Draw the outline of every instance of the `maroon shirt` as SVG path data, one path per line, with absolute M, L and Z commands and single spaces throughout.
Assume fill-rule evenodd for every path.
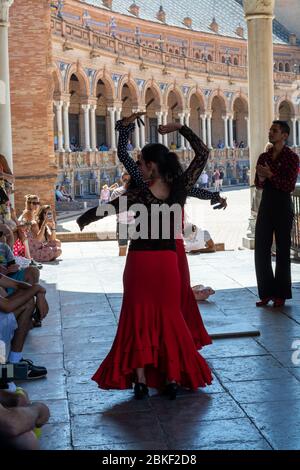
M 255 176 L 255 186 L 258 188 L 264 188 L 265 182 L 268 181 L 274 189 L 275 189 L 290 193 L 294 191 L 298 175 L 299 167 L 299 156 L 291 150 L 288 146 L 284 146 L 278 157 L 274 160 L 272 160 L 273 149 L 272 148 L 267 152 L 260 155 L 257 162 L 258 165 L 263 165 L 268 164 L 273 174 L 271 178 L 266 179 L 264 182 L 260 182 L 257 173 Z

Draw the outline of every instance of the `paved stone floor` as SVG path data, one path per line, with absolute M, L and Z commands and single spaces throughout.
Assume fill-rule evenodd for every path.
M 131 391 L 102 391 L 89 379 L 110 348 L 115 333 L 122 296 L 122 272 L 125 260 L 117 256 L 117 243 L 109 242 L 72 243 L 63 245 L 63 260 L 53 265 L 45 265 L 41 273 L 47 289 L 51 310 L 42 327 L 31 331 L 26 344 L 26 357 L 49 368 L 48 378 L 24 384 L 32 400 L 45 400 L 51 411 L 50 422 L 44 428 L 41 444 L 43 449 L 262 449 L 300 449 L 300 365 L 292 362 L 292 342 L 300 338 L 300 264 L 293 264 L 294 298 L 285 308 L 275 311 L 271 308 L 255 309 L 256 293 L 252 251 L 221 252 L 189 257 L 192 284 L 203 283 L 214 286 L 216 293 L 209 302 L 201 302 L 200 309 L 209 331 L 213 332 L 234 327 L 252 325 L 261 331 L 260 337 L 216 340 L 213 345 L 205 348 L 203 352 L 214 372 L 214 385 L 193 393 L 182 390 L 176 402 L 169 401 L 152 390 L 150 398 L 140 402 L 134 400 Z

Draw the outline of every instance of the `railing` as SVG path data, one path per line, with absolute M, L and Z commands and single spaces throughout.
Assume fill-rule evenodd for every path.
M 300 259 L 300 185 L 298 185 L 293 193 L 292 198 L 294 206 L 294 210 L 295 214 L 292 233 L 292 243 L 291 247 L 294 254 L 295 258 Z
M 206 73 L 214 75 L 222 75 L 229 76 L 234 78 L 247 79 L 247 67 L 236 66 L 196 59 L 191 57 L 187 57 L 183 55 L 170 53 L 160 48 L 156 49 L 138 44 L 124 41 L 108 35 L 103 32 L 88 30 L 82 26 L 64 21 L 59 18 L 52 16 L 51 22 L 52 34 L 58 36 L 62 37 L 67 41 L 73 41 L 79 43 L 83 43 L 90 47 L 95 51 L 99 48 L 99 53 L 103 50 L 121 57 L 127 57 L 135 60 L 139 59 L 143 62 L 144 68 L 149 63 L 159 64 L 169 68 L 179 68 L 183 70 L 192 71 L 200 73 Z

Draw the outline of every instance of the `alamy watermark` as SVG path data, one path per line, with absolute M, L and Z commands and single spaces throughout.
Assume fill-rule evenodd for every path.
M 292 357 L 291 357 L 293 365 L 297 366 L 300 365 L 300 339 L 296 339 L 298 340 L 294 340 L 292 344 L 292 349 L 296 350 L 292 353 Z
M 132 204 L 128 208 L 128 203 L 127 196 L 120 196 L 118 202 L 118 210 L 117 212 L 113 204 L 109 203 L 98 206 L 96 214 L 98 217 L 111 216 L 119 214 L 124 214 L 129 212 L 135 214 L 135 223 L 127 225 L 123 224 L 120 225 L 119 238 L 124 239 L 129 238 L 133 240 L 141 239 L 146 240 L 157 240 L 161 239 L 165 240 L 181 238 L 182 233 L 183 210 L 181 204 L 174 204 L 170 206 L 166 204 L 151 204 L 150 208 L 141 203 Z M 185 233 L 185 236 L 189 236 L 193 227 L 188 226 L 188 233 Z

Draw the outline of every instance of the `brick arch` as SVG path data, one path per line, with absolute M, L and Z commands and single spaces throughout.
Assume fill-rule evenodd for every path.
M 106 96 L 107 101 L 112 102 L 116 99 L 115 93 L 115 89 L 114 84 L 110 77 L 103 72 L 104 71 L 100 71 L 98 72 L 97 72 L 94 78 L 93 84 L 92 85 L 91 94 L 94 98 L 96 96 L 96 92 L 98 81 L 101 79 L 104 84 L 107 92 L 107 98 Z
M 195 87 L 191 89 L 187 97 L 187 108 L 188 108 L 192 107 L 190 105 L 191 99 L 193 95 L 196 95 L 199 99 L 202 105 L 204 110 L 206 109 L 207 105 L 207 101 L 201 90 L 198 88 Z
M 131 95 L 133 108 L 137 108 L 141 106 L 140 99 L 140 93 L 137 85 L 134 80 L 127 75 L 125 75 L 121 80 L 118 86 L 117 99 L 121 101 L 122 97 L 122 90 L 124 85 L 126 84 L 129 88 Z
M 294 117 L 296 113 L 296 110 L 292 102 L 292 100 L 290 97 L 282 96 L 279 100 L 277 104 L 276 103 L 275 114 L 279 116 L 279 112 L 281 104 L 285 102 L 289 105 L 291 113 L 291 117 Z
M 217 97 L 224 101 L 225 108 L 227 113 L 229 110 L 228 105 L 228 101 L 227 99 L 221 90 L 217 89 L 219 90 L 215 90 L 209 98 L 208 101 L 207 106 L 210 111 L 212 108 L 212 103 L 214 98 Z
M 182 92 L 179 88 L 179 87 L 173 84 L 170 84 L 166 90 L 165 94 L 164 101 L 165 106 L 167 106 L 168 102 L 169 93 L 173 91 L 176 94 L 179 99 L 181 103 L 178 103 L 180 109 L 185 109 L 186 101 L 184 96 Z
M 69 88 L 71 77 L 74 73 L 78 79 L 80 84 L 80 92 L 81 96 L 84 96 L 89 97 L 90 95 L 90 87 L 89 80 L 85 72 L 82 67 L 77 65 L 78 64 L 73 64 L 69 69 L 67 72 L 66 80 L 65 84 L 66 92 L 69 93 Z
M 243 102 L 247 110 L 248 113 L 249 111 L 248 97 L 244 94 L 239 92 L 234 95 L 232 99 L 230 108 L 230 112 L 234 112 L 234 105 L 236 100 L 239 99 Z
M 53 93 L 59 95 L 60 95 L 63 93 L 64 89 L 63 79 L 61 75 L 60 71 L 57 65 L 55 64 L 53 68 L 52 74 L 53 86 Z
M 152 90 L 158 101 L 159 106 L 161 107 L 163 103 L 163 97 L 160 89 L 158 85 L 154 80 L 150 79 L 149 81 L 148 79 L 144 85 L 142 93 L 142 103 L 145 104 L 147 90 L 150 89 Z

